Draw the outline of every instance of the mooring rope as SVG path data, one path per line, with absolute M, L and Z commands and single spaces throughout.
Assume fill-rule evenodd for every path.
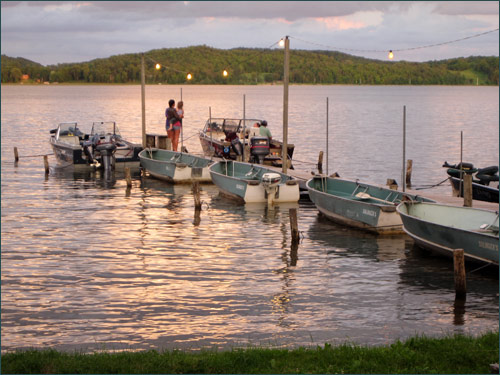
M 449 178 L 448 176 L 446 179 L 442 181 L 437 184 L 431 185 L 424 185 L 424 187 L 416 188 L 413 190 L 421 190 L 433 188 L 441 185 L 450 179 Z
M 48 154 L 44 154 L 36 155 L 28 155 L 18 156 L 19 158 L 23 158 L 38 157 L 46 156 L 55 155 L 52 153 Z

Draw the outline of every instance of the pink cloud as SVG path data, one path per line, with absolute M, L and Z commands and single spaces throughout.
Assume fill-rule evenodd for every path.
M 350 20 L 340 17 L 327 17 L 325 18 L 321 17 L 319 18 L 315 18 L 316 22 L 323 23 L 329 29 L 345 30 L 352 29 L 358 29 L 363 28 L 368 25 L 361 21 L 356 21 Z

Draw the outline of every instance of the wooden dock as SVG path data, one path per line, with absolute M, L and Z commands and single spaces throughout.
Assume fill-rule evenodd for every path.
M 444 194 L 428 190 L 427 191 L 406 189 L 407 194 L 417 195 L 434 200 L 438 203 L 443 204 L 457 206 L 464 206 L 464 199 L 460 197 L 454 197 L 450 194 L 452 190 L 450 185 L 449 195 Z M 287 169 L 287 175 L 298 180 L 299 184 L 301 190 L 307 190 L 306 183 L 308 180 L 314 176 L 311 172 Z M 499 203 L 496 203 L 473 200 L 472 208 L 484 209 L 499 212 Z M 263 165 L 264 167 L 281 173 L 283 168 L 267 165 Z M 364 183 L 377 186 L 384 188 L 388 188 L 388 186 L 376 184 L 365 181 L 360 181 Z M 221 161 L 224 159 L 214 157 L 214 161 Z
M 431 191 L 405 189 L 408 194 L 417 195 L 434 200 L 439 203 L 456 206 L 464 206 L 464 199 L 460 197 L 453 197 L 451 194 L 452 189 L 450 185 L 450 194 L 448 195 Z M 301 189 L 306 189 L 306 181 L 313 177 L 311 172 L 292 170 L 287 170 L 287 175 L 291 176 L 299 181 L 299 185 Z M 472 207 L 494 211 L 499 211 L 499 203 L 488 202 L 473 200 L 473 204 Z M 281 172 L 281 168 L 266 166 L 268 168 Z M 382 187 L 383 188 L 387 188 L 387 186 L 365 182 L 368 184 Z

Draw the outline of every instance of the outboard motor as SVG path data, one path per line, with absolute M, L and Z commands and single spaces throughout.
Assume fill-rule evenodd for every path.
M 252 137 L 250 141 L 251 146 L 250 149 L 250 153 L 252 157 L 253 161 L 259 164 L 264 164 L 264 158 L 270 153 L 270 149 L 269 140 L 267 137 Z
M 111 170 L 115 165 L 115 157 L 116 145 L 113 143 L 101 143 L 97 145 L 95 149 L 100 153 L 101 157 L 101 161 L 104 168 L 104 170 Z
M 262 175 L 261 182 L 266 192 L 266 196 L 268 201 L 268 205 L 272 204 L 276 196 L 277 188 L 281 181 L 281 175 L 277 173 L 270 172 Z
M 101 143 L 103 144 L 98 144 L 95 150 L 99 152 L 101 156 L 101 160 L 104 170 L 111 170 L 115 165 L 115 156 L 114 154 L 116 150 L 116 145 L 113 143 Z
M 231 141 L 231 146 L 234 152 L 239 156 L 243 155 L 243 146 L 239 139 L 237 138 L 236 138 Z
M 82 143 L 83 151 L 85 155 L 87 158 L 89 164 L 97 165 L 95 164 L 98 163 L 94 158 L 93 155 L 93 147 L 92 141 L 88 140 Z

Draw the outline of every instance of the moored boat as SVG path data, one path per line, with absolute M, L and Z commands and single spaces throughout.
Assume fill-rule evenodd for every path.
M 139 159 L 138 154 L 142 150 L 142 146 L 128 141 L 122 138 L 115 122 L 94 122 L 90 133 L 85 133 L 81 130 L 76 122 L 60 123 L 57 128 L 50 131 L 51 136 L 49 141 L 52 147 L 57 163 L 59 167 L 67 167 L 71 166 L 77 169 L 82 169 L 101 168 L 108 169 L 129 167 L 132 168 L 139 168 Z
M 396 205 L 404 200 L 419 201 L 432 201 L 422 197 L 359 182 L 323 176 L 317 176 L 307 181 L 306 185 L 309 192 L 309 196 L 319 211 L 332 221 L 342 224 L 382 234 L 399 233 L 403 232 L 401 219 L 396 211 Z
M 244 146 L 253 147 L 260 147 L 260 145 L 252 143 L 252 130 L 255 123 L 262 123 L 262 120 L 252 119 L 210 118 L 206 123 L 199 135 L 200 141 L 204 154 L 208 156 L 222 157 L 226 159 L 236 160 L 238 156 L 241 152 L 239 148 Z M 263 158 L 263 164 L 271 165 L 278 167 L 282 166 L 282 152 L 283 142 L 273 139 L 269 143 L 269 152 Z M 292 161 L 294 149 L 294 144 L 288 144 L 287 149 L 288 161 Z M 262 137 L 256 136 L 256 140 Z M 242 145 L 238 146 L 238 141 Z
M 298 182 L 291 177 L 256 164 L 245 163 L 233 161 L 220 161 L 210 166 L 209 168 L 212 180 L 223 194 L 247 203 L 263 203 L 274 204 L 286 202 L 298 202 L 300 196 Z
M 419 203 L 403 202 L 397 208 L 403 222 L 405 232 L 412 237 L 417 244 L 426 249 L 445 255 L 453 257 L 453 250 L 458 249 L 463 249 L 465 258 L 476 262 L 498 264 L 499 258 L 499 217 L 497 212 L 469 207 L 459 207 L 430 203 L 417 202 Z
M 460 163 L 456 165 L 451 165 L 446 162 L 442 166 L 448 168 L 447 171 L 452 188 L 453 194 L 455 196 L 463 197 L 464 188 L 463 175 L 466 174 L 470 174 L 473 176 L 472 185 L 472 199 L 476 200 L 499 203 L 499 183 L 498 166 L 491 166 L 484 168 L 474 168 L 474 165 L 470 163 Z
M 149 172 L 153 177 L 164 180 L 176 183 L 187 183 L 195 181 L 204 182 L 211 182 L 211 177 L 208 168 L 212 161 L 208 159 L 185 153 L 160 149 L 144 149 L 139 154 L 141 166 Z

